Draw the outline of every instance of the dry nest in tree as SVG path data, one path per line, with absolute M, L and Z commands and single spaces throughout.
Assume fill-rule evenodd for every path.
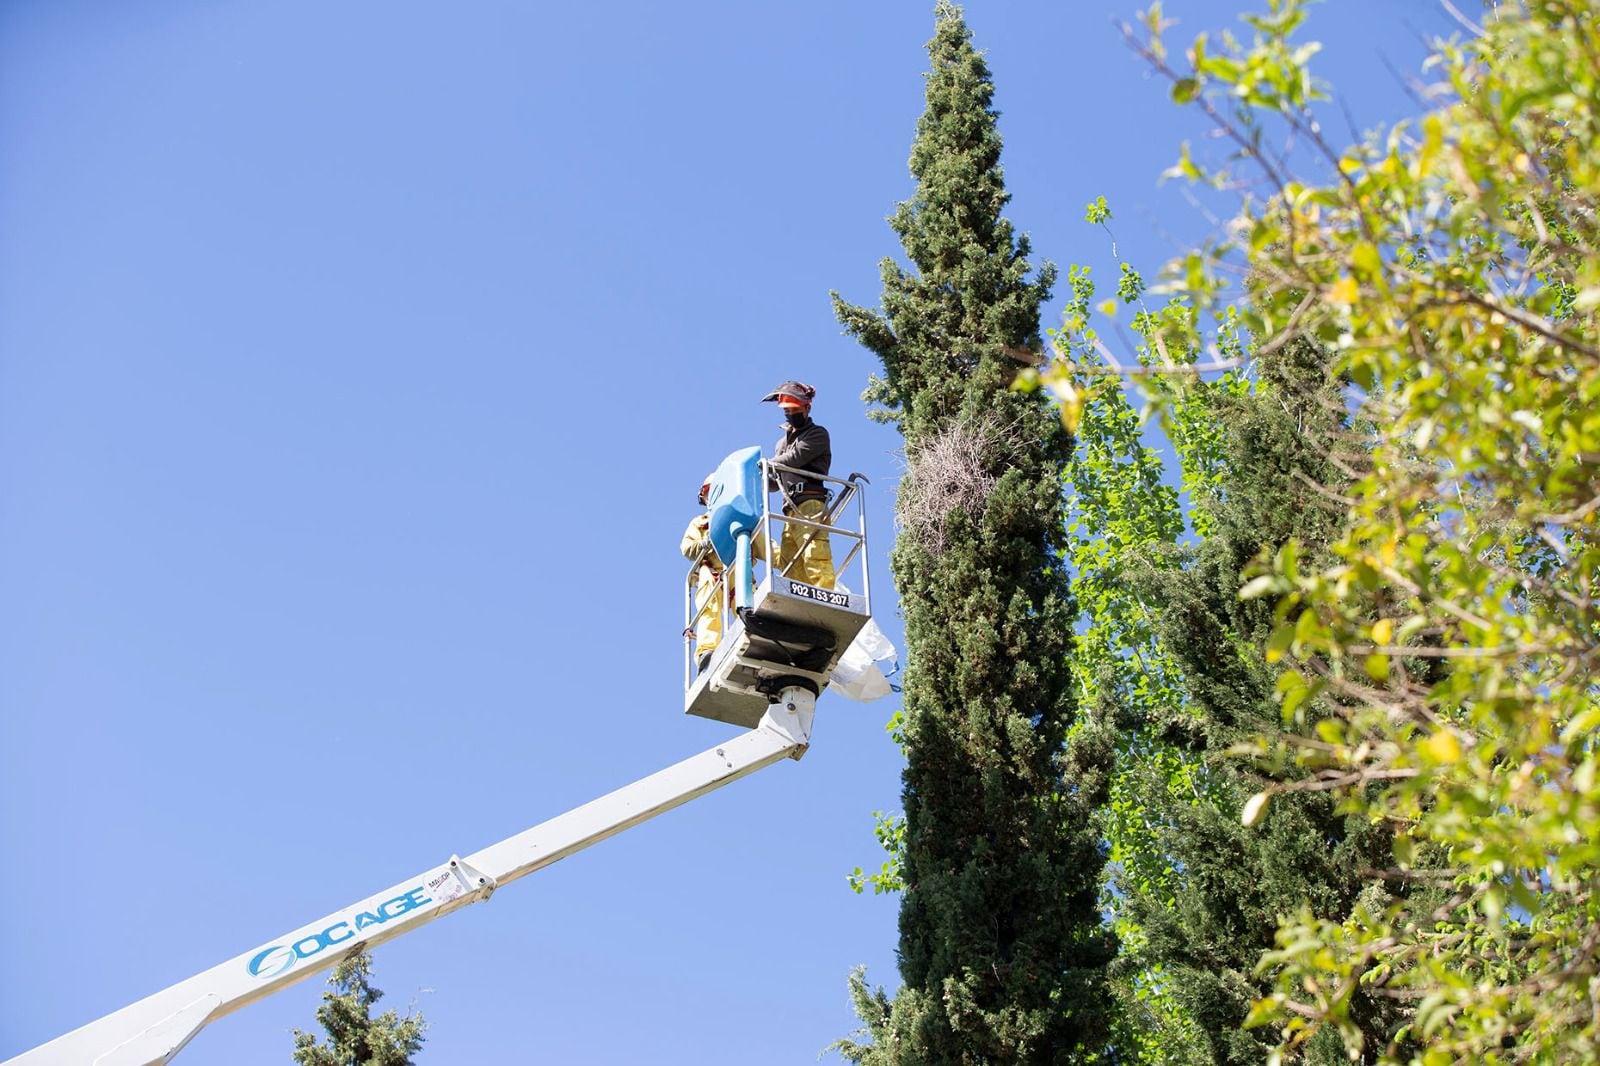
M 1018 429 L 993 416 L 951 424 L 904 454 L 905 473 L 899 488 L 896 505 L 896 518 L 899 529 L 936 558 L 947 548 L 947 521 L 950 514 L 960 509 L 975 519 L 981 516 L 1004 468 L 1004 456 L 1022 444 Z

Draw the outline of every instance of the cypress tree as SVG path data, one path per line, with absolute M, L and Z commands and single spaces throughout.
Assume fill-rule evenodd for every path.
M 839 1042 L 847 1059 L 868 1063 L 1056 1063 L 1087 1059 L 1106 1039 L 1104 968 L 1114 949 L 1095 906 L 1104 859 L 1092 815 L 1103 794 L 1111 745 L 1100 731 L 1075 725 L 1067 658 L 1074 610 L 1059 551 L 1063 535 L 1061 475 L 1073 441 L 1040 396 L 1010 390 L 1022 355 L 1039 347 L 1039 312 L 1056 276 L 1048 264 L 1030 281 L 1029 244 L 1001 214 L 1006 203 L 991 77 L 957 6 L 940 0 L 925 99 L 909 161 L 917 190 L 889 219 L 914 269 L 883 261 L 881 313 L 833 299 L 840 322 L 883 363 L 866 394 L 904 434 L 908 469 L 897 500 L 901 528 L 891 563 L 906 625 L 907 663 L 901 734 L 906 755 L 899 958 L 903 987 L 892 1001 L 853 976 L 851 989 L 873 1043 Z
M 1162 761 L 1146 758 L 1129 767 L 1162 857 L 1178 883 L 1173 893 L 1143 891 L 1124 878 L 1116 907 L 1143 935 L 1116 967 L 1159 976 L 1162 990 L 1192 1023 L 1193 1046 L 1160 1048 L 1155 1061 L 1244 1065 L 1265 1062 L 1278 1036 L 1274 1029 L 1242 1029 L 1253 1003 L 1272 992 L 1272 977 L 1255 972 L 1262 954 L 1272 951 L 1280 917 L 1307 906 L 1322 916 L 1343 917 L 1360 898 L 1381 911 L 1389 892 L 1371 873 L 1390 864 L 1388 833 L 1365 818 L 1343 814 L 1328 792 L 1294 793 L 1279 797 L 1255 827 L 1241 825 L 1241 807 L 1270 780 L 1229 749 L 1282 728 L 1274 686 L 1280 669 L 1262 655 L 1274 625 L 1271 602 L 1238 597 L 1252 563 L 1293 540 L 1307 566 L 1321 565 L 1338 530 L 1342 508 L 1330 504 L 1365 447 L 1350 427 L 1340 385 L 1324 349 L 1302 339 L 1254 359 L 1255 385 L 1246 391 L 1192 386 L 1198 406 L 1186 416 L 1216 437 L 1216 478 L 1194 501 L 1198 543 L 1170 547 L 1128 564 L 1126 590 L 1148 606 L 1155 620 L 1155 639 L 1178 672 L 1185 704 L 1167 720 L 1130 723 L 1156 745 L 1173 744 L 1203 770 L 1179 789 L 1162 780 Z M 1351 1008 L 1371 1047 L 1384 1045 L 1402 1022 L 1398 1004 L 1357 990 Z M 1318 1066 L 1349 1062 L 1348 1050 L 1330 1026 L 1302 1048 L 1302 1061 Z

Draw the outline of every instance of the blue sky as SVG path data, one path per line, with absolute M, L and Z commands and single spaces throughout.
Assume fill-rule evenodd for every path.
M 776 413 L 757 398 L 785 377 L 812 382 L 840 471 L 869 475 L 879 621 L 899 641 L 887 566 L 897 435 L 864 419 L 857 396 L 874 362 L 837 330 L 826 293 L 875 303 L 878 259 L 899 250 L 883 219 L 911 189 L 905 162 L 921 96 L 931 3 L 474 4 L 21 0 L 0 7 L 0 842 L 0 1057 L 8 1057 L 444 860 L 477 849 L 720 741 L 728 727 L 680 714 L 681 535 L 702 473 L 733 448 L 776 439 Z M 822 700 L 811 751 L 555 866 L 375 954 L 387 1006 L 418 1005 L 433 1025 L 421 1062 L 805 1063 L 854 1026 L 843 983 L 853 965 L 893 987 L 896 901 L 851 894 L 844 874 L 878 864 L 871 812 L 898 807 L 899 756 L 882 730 L 893 701 L 867 705 Z M 967 16 L 995 71 L 1013 219 L 1043 257 L 1115 277 L 1103 234 L 1081 222 L 1084 203 L 1107 195 L 1122 256 L 1153 266 L 1207 226 L 1159 172 L 1204 131 L 1122 45 L 1113 23 L 1136 5 L 973 2 Z M 1423 36 L 1454 29 L 1432 2 L 1338 0 L 1318 10 L 1311 34 L 1362 127 L 1409 108 L 1389 67 L 1415 71 Z M 312 1025 L 320 978 L 206 1029 L 178 1061 L 246 1065 L 288 1062 L 291 1027 Z M 1232 4 L 1168 3 L 1180 36 L 1232 23 Z

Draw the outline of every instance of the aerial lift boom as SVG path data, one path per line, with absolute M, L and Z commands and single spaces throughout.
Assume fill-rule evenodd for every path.
M 10 1060 L 4 1066 L 150 1066 L 169 1062 L 206 1024 L 327 969 L 354 952 L 377 945 L 491 895 L 497 889 L 620 832 L 786 758 L 799 759 L 808 747 L 816 697 L 806 688 L 794 686 L 769 705 L 758 726 L 742 735 L 472 854 L 445 862 Z
M 709 667 L 685 686 L 685 712 L 746 727 L 737 737 L 475 853 L 448 861 L 0 1064 L 4 1066 L 148 1066 L 169 1062 L 206 1024 L 331 967 L 346 958 L 489 896 L 498 888 L 642 822 L 786 758 L 799 759 L 808 748 L 816 697 L 871 612 L 866 582 L 865 519 L 856 474 L 848 481 L 819 476 L 840 490 L 823 523 L 772 512 L 765 489 L 770 468 L 754 447 L 732 453 L 719 469 L 709 494 L 711 540 L 736 581 L 732 598 L 719 591 L 711 610 L 726 611 L 729 598 L 737 605 Z M 852 544 L 843 566 L 858 560 L 861 592 L 805 585 L 772 564 L 759 582 L 751 565 L 756 535 L 774 545 L 782 522 L 796 522 L 812 536 L 836 535 Z M 832 522 L 851 499 L 860 518 L 854 531 Z

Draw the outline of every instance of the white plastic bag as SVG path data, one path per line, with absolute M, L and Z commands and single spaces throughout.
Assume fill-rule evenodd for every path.
M 896 649 L 873 620 L 869 619 L 840 659 L 831 676 L 828 688 L 854 700 L 868 702 L 890 694 L 893 689 L 888 679 L 889 675 L 897 672 Z M 884 661 L 890 665 L 887 671 L 880 665 Z

